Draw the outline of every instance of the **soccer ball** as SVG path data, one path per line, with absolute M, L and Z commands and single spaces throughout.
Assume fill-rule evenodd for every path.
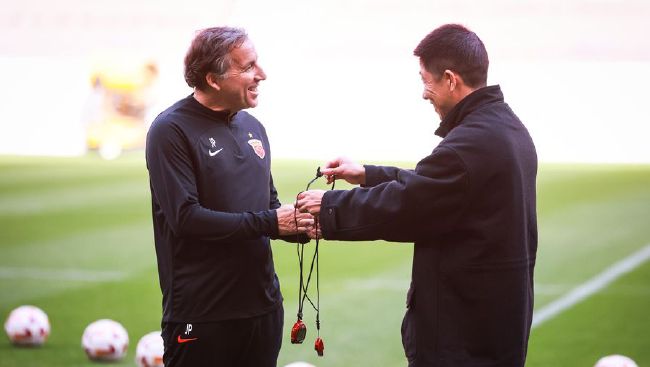
M 160 331 L 155 331 L 147 334 L 142 337 L 137 344 L 135 362 L 140 367 L 164 367 L 163 362 L 164 344 Z
M 315 366 L 311 364 L 306 362 L 299 361 L 297 362 L 293 362 L 285 366 L 286 367 L 315 367 Z
M 82 345 L 87 355 L 91 360 L 106 361 L 116 361 L 121 359 L 126 355 L 129 341 L 127 332 L 121 324 L 115 321 L 108 319 L 100 319 L 88 325 L 85 330 L 82 337 Z
M 17 308 L 12 311 L 6 321 L 4 327 L 9 338 L 14 345 L 23 346 L 40 346 L 45 342 L 50 333 L 50 325 L 48 317 L 40 308 L 29 305 L 25 305 Z
M 636 363 L 631 359 L 625 356 L 619 355 L 612 355 L 601 358 L 594 367 L 638 367 Z

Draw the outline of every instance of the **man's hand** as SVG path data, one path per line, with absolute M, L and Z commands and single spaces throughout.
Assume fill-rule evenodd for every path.
M 351 184 L 365 184 L 366 179 L 365 174 L 365 168 L 361 165 L 345 157 L 339 157 L 327 163 L 325 168 L 320 171 L 327 177 L 328 185 L 337 179 L 343 179 Z
M 307 234 L 310 239 L 322 239 L 322 233 L 320 227 L 320 225 L 318 228 L 312 227 L 312 228 L 308 230 Z
M 302 213 L 308 213 L 315 217 L 319 215 L 321 207 L 322 198 L 325 192 L 324 190 L 311 190 L 302 192 L 298 195 L 296 205 L 296 209 Z
M 298 212 L 292 204 L 284 204 L 276 210 L 278 221 L 278 233 L 280 236 L 293 235 L 299 233 L 307 233 L 314 227 L 314 219 L 311 214 Z M 298 225 L 296 228 L 296 219 Z

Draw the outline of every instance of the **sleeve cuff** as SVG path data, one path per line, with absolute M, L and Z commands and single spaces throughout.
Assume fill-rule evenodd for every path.
M 248 212 L 244 213 L 242 228 L 251 238 L 257 236 L 265 236 L 275 238 L 278 236 L 278 222 L 276 210 L 264 210 L 266 211 L 254 212 Z
M 361 187 L 371 187 L 375 186 L 380 183 L 380 181 L 377 174 L 378 170 L 378 167 L 374 165 L 364 165 L 365 173 L 365 184 L 361 185 Z
M 329 205 L 328 197 L 332 197 L 335 191 L 327 191 L 323 196 L 321 204 L 321 211 L 319 215 L 319 223 L 322 235 L 324 239 L 334 239 L 333 237 L 336 230 L 336 207 Z
M 269 222 L 270 228 L 268 228 L 268 233 L 269 237 L 273 238 L 277 238 L 279 236 L 278 229 L 278 224 L 277 211 L 274 209 L 269 211 Z

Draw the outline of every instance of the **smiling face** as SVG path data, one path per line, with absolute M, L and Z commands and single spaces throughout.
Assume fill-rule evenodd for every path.
M 442 76 L 437 77 L 426 69 L 421 60 L 420 65 L 420 74 L 424 88 L 422 96 L 424 100 L 429 100 L 442 120 L 453 107 L 456 104 L 453 98 L 453 91 L 452 82 L 447 70 Z
M 216 83 L 219 87 L 220 102 L 224 108 L 232 112 L 235 112 L 243 109 L 256 107 L 258 103 L 258 88 L 259 82 L 266 79 L 266 75 L 263 70 L 257 63 L 257 54 L 251 40 L 246 40 L 240 46 L 235 48 L 229 53 L 230 59 L 230 67 L 223 77 L 219 79 Z

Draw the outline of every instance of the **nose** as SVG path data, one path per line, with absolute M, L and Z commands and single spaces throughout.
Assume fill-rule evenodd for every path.
M 264 71 L 261 66 L 257 65 L 257 69 L 256 78 L 257 81 L 266 80 L 267 77 Z

